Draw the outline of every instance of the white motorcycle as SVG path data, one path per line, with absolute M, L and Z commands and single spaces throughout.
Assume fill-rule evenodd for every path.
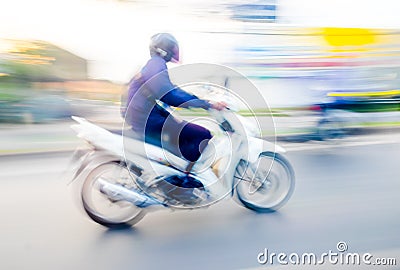
M 282 147 L 259 138 L 254 124 L 230 109 L 219 111 L 210 110 L 215 125 L 220 128 L 220 134 L 213 137 L 199 159 L 190 171 L 186 171 L 188 161 L 154 145 L 148 144 L 132 136 L 116 134 L 91 123 L 82 118 L 72 117 L 78 123 L 71 127 L 90 145 L 89 149 L 76 151 L 75 158 L 79 164 L 71 182 L 75 193 L 79 195 L 79 203 L 92 220 L 107 227 L 130 226 L 135 224 L 143 218 L 145 214 L 157 209 L 195 209 L 209 206 L 225 198 L 234 197 L 237 202 L 256 212 L 273 212 L 283 206 L 289 199 L 294 191 L 295 179 L 293 170 L 287 159 L 282 156 L 285 151 Z

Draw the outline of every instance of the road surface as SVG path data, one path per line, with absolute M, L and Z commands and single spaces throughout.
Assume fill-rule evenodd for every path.
M 269 252 L 300 253 L 313 252 L 318 255 L 330 250 L 337 252 L 337 245 L 341 240 L 347 244 L 349 252 L 363 253 L 368 252 L 377 257 L 397 258 L 397 267 L 371 267 L 367 269 L 400 269 L 400 137 L 398 133 L 369 136 L 352 137 L 333 143 L 312 142 L 304 144 L 285 144 L 288 150 L 287 157 L 292 163 L 297 177 L 296 191 L 289 203 L 278 212 L 271 214 L 256 214 L 229 200 L 203 210 L 179 212 L 161 211 L 148 215 L 132 229 L 120 230 L 109 230 L 93 222 L 78 210 L 67 187 L 67 180 L 62 177 L 67 168 L 70 154 L 66 153 L 37 154 L 0 157 L 0 207 L 1 211 L 0 234 L 0 269 L 86 269 L 248 269 L 266 269 L 271 266 L 258 264 L 257 256 L 267 248 Z M 342 269 L 339 264 L 333 269 Z M 305 269 L 302 265 L 294 269 Z M 272 267 L 280 267 L 275 263 Z

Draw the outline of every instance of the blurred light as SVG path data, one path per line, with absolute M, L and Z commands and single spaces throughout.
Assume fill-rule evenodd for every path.
M 371 29 L 351 28 L 323 28 L 322 31 L 324 38 L 328 43 L 329 45 L 334 46 L 360 46 L 364 45 L 373 44 L 376 40 L 377 32 Z
M 395 96 L 400 95 L 400 90 L 390 90 L 386 91 L 367 91 L 347 92 L 331 92 L 327 94 L 328 96 L 333 97 L 361 97 L 365 96 L 366 97 L 370 96 L 371 97 L 386 96 L 390 97 L 391 96 Z

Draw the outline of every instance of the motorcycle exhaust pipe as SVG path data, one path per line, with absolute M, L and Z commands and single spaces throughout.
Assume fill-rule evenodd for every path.
M 120 185 L 110 183 L 103 179 L 99 178 L 98 181 L 100 185 L 100 191 L 106 195 L 112 200 L 116 201 L 120 201 L 122 200 L 130 202 L 138 207 L 143 208 L 153 205 L 163 205 L 162 203 L 144 194 L 139 193 L 135 191 L 124 187 Z

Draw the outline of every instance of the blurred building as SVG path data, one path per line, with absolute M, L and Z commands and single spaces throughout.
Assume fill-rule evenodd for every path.
M 108 81 L 88 79 L 87 60 L 53 44 L 42 41 L 18 40 L 0 40 L 0 122 L 13 122 L 38 123 L 60 119 L 67 119 L 73 114 L 82 113 L 84 107 L 91 108 L 92 100 L 111 101 L 120 101 L 121 86 Z M 79 100 L 79 106 L 74 106 L 77 100 Z M 89 114 L 91 110 L 87 110 Z
M 121 99 L 121 94 L 126 88 L 126 86 L 105 80 L 93 80 L 90 79 L 86 80 L 73 80 L 58 82 L 38 82 L 34 84 L 34 88 L 53 90 L 57 89 L 62 91 L 66 97 L 73 98 L 83 99 L 88 100 L 99 100 L 115 102 L 119 102 Z
M 12 92 L 16 95 L 22 91 L 24 96 L 28 94 L 23 89 L 28 88 L 36 90 L 55 91 L 71 97 L 75 97 L 89 99 L 95 99 L 118 100 L 121 90 L 121 85 L 102 80 L 94 80 L 88 78 L 88 65 L 87 60 L 65 49 L 50 43 L 43 41 L 17 40 L 1 40 L 2 53 L 0 59 L 0 76 L 7 79 L 7 88 L 2 91 Z M 5 81 L 0 79 L 0 90 L 2 83 L 4 86 Z
M 0 66 L 9 76 L 17 80 L 34 81 L 54 81 L 77 80 L 84 80 L 88 78 L 87 69 L 87 62 L 86 60 L 62 48 L 44 41 L 30 40 L 4 40 L 0 40 L 2 50 L 1 53 L 2 64 Z
M 51 81 L 54 80 L 75 81 L 76 80 L 87 80 L 88 76 L 87 60 L 53 44 L 48 43 L 44 43 L 47 51 L 55 59 L 52 63 L 52 71 L 48 75 L 47 79 Z

